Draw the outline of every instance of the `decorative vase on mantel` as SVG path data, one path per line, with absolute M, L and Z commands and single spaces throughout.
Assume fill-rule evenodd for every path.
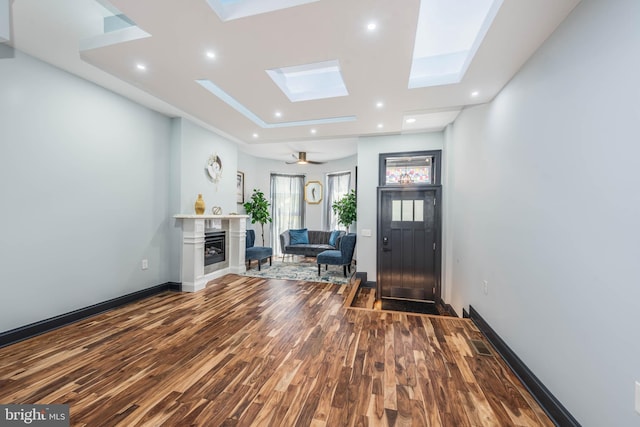
M 195 211 L 197 215 L 203 215 L 205 211 L 205 203 L 202 197 L 202 194 L 198 194 L 198 197 L 195 203 Z

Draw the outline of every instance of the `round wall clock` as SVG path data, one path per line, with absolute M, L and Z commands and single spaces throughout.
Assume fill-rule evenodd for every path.
M 220 157 L 215 154 L 210 156 L 207 162 L 206 170 L 208 174 L 212 181 L 217 183 L 221 177 L 222 173 L 222 163 Z

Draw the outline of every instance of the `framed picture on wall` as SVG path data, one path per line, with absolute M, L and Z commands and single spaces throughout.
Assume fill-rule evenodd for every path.
M 322 191 L 322 183 L 318 181 L 310 181 L 305 184 L 305 188 L 304 197 L 305 201 L 310 204 L 319 204 L 321 201 L 323 196 Z
M 236 197 L 237 195 L 237 204 L 243 204 L 244 202 L 244 173 L 237 170 Z

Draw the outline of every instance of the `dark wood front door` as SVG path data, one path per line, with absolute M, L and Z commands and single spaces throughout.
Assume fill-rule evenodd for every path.
M 441 186 L 431 186 L 427 188 L 391 188 L 379 187 L 378 192 L 378 237 L 377 298 L 395 298 L 430 301 L 434 301 L 440 298 L 440 212 Z

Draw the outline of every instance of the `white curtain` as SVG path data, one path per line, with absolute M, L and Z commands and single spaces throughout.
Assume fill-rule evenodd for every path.
M 332 204 L 349 193 L 351 173 L 349 172 L 339 172 L 337 173 L 327 174 L 327 179 L 326 188 L 327 188 L 325 200 L 326 200 L 325 209 L 325 230 L 338 230 L 337 216 L 332 209 Z
M 281 254 L 280 241 L 279 235 L 285 230 L 303 228 L 305 223 L 304 218 L 304 175 L 271 174 L 271 193 L 272 215 L 272 237 L 271 239 L 274 255 Z

